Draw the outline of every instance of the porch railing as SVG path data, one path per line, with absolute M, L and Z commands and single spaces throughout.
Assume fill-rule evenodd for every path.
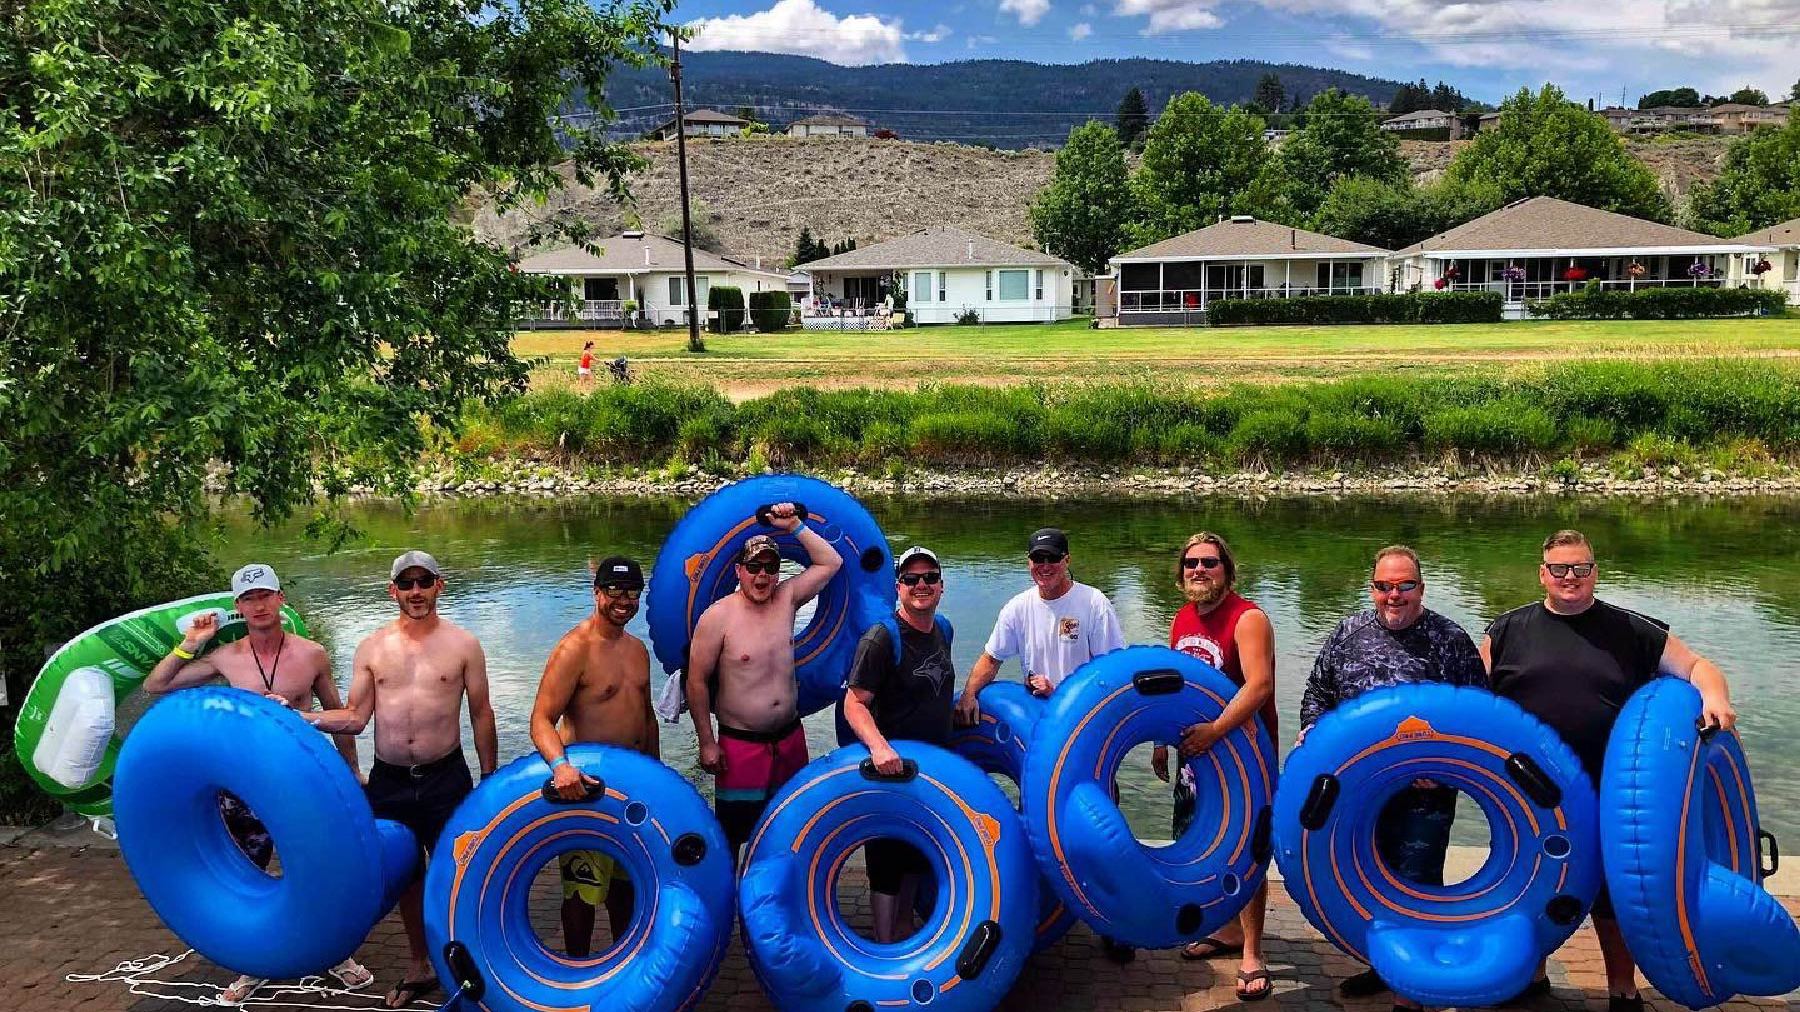
M 623 300 L 580 300 L 571 305 L 560 302 L 522 306 L 521 318 L 530 322 L 545 323 L 588 322 L 593 323 L 622 323 L 624 318 L 623 309 Z
M 1509 302 L 1544 299 L 1556 294 L 1582 290 L 1592 283 L 1604 290 L 1632 290 L 1665 287 L 1698 287 L 1717 288 L 1725 285 L 1726 279 L 1721 277 L 1703 278 L 1649 278 L 1606 280 L 1586 280 L 1458 282 L 1450 282 L 1443 291 L 1490 291 L 1502 293 Z
M 1202 310 L 1207 303 L 1223 299 L 1265 299 L 1294 298 L 1329 295 L 1355 295 L 1378 294 L 1382 289 L 1370 286 L 1352 287 L 1340 286 L 1329 288 L 1291 286 L 1286 288 L 1276 287 L 1245 288 L 1239 287 L 1137 291 L 1123 291 L 1119 293 L 1119 312 L 1173 312 Z

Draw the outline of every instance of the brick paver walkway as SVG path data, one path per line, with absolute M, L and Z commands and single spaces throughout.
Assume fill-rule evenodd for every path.
M 174 986 L 140 986 L 164 997 L 137 994 L 123 981 L 74 982 L 68 976 L 102 974 L 124 961 L 185 950 L 146 906 L 116 852 L 99 849 L 0 847 L 0 909 L 8 934 L 0 949 L 0 1010 L 35 1012 L 172 1012 L 209 999 L 232 975 L 195 956 L 149 976 Z M 1105 960 L 1092 933 L 1080 926 L 1058 946 L 1035 957 L 1001 1008 L 1018 1012 L 1192 1012 L 1237 1006 L 1233 992 L 1234 958 L 1204 964 L 1183 962 L 1172 952 L 1142 953 L 1134 963 L 1120 967 Z M 1276 982 L 1276 998 L 1260 1008 L 1285 1012 L 1338 1009 L 1348 1012 L 1386 1012 L 1388 1000 L 1341 1001 L 1334 993 L 1335 981 L 1361 968 L 1325 942 L 1277 887 L 1269 919 L 1269 955 Z M 1605 992 L 1599 953 L 1586 929 L 1551 960 L 1554 994 L 1528 1005 L 1530 1012 L 1605 1012 Z M 771 1009 L 736 946 L 701 1007 L 712 1012 L 761 1012 Z M 404 966 L 405 945 L 396 915 L 384 921 L 358 955 L 376 975 L 375 996 L 387 990 Z M 1786 998 L 1739 1000 L 1726 1007 L 1742 1012 L 1763 1008 L 1800 1008 L 1800 992 Z M 287 998 L 265 991 L 248 1008 L 300 1007 L 315 999 L 307 995 Z M 540 923 L 554 925 L 554 895 L 546 879 L 540 893 Z M 377 996 L 331 999 L 335 1007 L 374 1008 Z M 1677 1012 L 1679 1007 L 1653 996 L 1650 1004 L 1660 1012 Z M 1800 913 L 1800 902 L 1788 900 L 1790 911 Z

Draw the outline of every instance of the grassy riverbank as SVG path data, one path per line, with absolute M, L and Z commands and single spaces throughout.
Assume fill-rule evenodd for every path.
M 1800 356 L 1800 314 L 1786 317 L 1692 321 L 1548 321 L 1487 325 L 1180 328 L 1091 329 L 1084 319 L 1060 324 L 927 328 L 885 333 L 788 332 L 774 335 L 707 336 L 707 354 L 686 353 L 685 332 L 545 331 L 520 333 L 512 343 L 520 355 L 545 360 L 534 376 L 534 387 L 571 385 L 582 343 L 593 339 L 599 359 L 627 356 L 640 376 L 713 385 L 737 400 L 800 384 L 836 389 L 864 386 L 906 390 L 924 381 L 1004 386 L 1034 381 L 1053 383 L 1104 376 L 1183 386 L 1215 386 L 1236 382 L 1268 383 L 1400 371 L 1421 375 L 1458 375 L 1472 366 L 1507 374 L 1555 361 L 1609 358 L 1640 360 Z
M 1584 460 L 1611 459 L 1622 469 L 1691 465 L 1752 474 L 1800 451 L 1800 363 L 1704 360 L 1679 363 L 1608 361 L 1552 364 L 1483 378 L 1397 376 L 1193 388 L 1146 382 L 1045 382 L 998 388 L 961 384 L 925 384 L 910 390 L 792 388 L 736 403 L 716 386 L 654 382 L 582 392 L 562 387 L 536 391 L 495 412 L 474 413 L 455 451 L 465 461 L 521 455 L 555 460 L 570 466 L 691 464 L 716 473 L 769 466 L 798 469 L 856 465 L 902 474 L 909 468 L 1002 467 L 1062 460 L 1076 464 L 1367 469 L 1400 462 L 1452 457 L 1574 469 Z

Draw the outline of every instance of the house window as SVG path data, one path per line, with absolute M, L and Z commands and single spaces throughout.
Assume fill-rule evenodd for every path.
M 937 291 L 937 302 L 947 302 L 947 272 L 941 271 L 937 273 L 938 286 Z
M 1030 270 L 1003 270 L 999 272 L 999 288 L 998 295 L 999 301 L 1025 301 L 1029 299 L 1030 287 Z
M 1329 291 L 1353 291 L 1363 287 L 1363 264 L 1359 262 L 1353 263 L 1318 263 L 1317 268 L 1317 288 Z
M 687 300 L 685 296 L 684 277 L 680 275 L 669 278 L 670 303 L 672 307 L 679 308 L 685 307 Z M 697 296 L 695 303 L 698 308 L 705 308 L 709 291 L 709 278 L 703 275 L 696 275 L 695 289 Z
M 683 293 L 683 278 L 679 276 L 669 277 L 669 304 L 673 307 L 683 306 L 687 303 Z
M 1044 271 L 1040 269 L 1035 271 L 1035 292 L 1034 299 L 1039 302 L 1044 300 Z
M 917 302 L 930 301 L 932 290 L 932 277 L 930 272 L 917 272 L 912 275 L 911 298 Z
M 993 282 L 993 271 L 984 271 L 985 281 L 985 297 L 984 301 L 991 302 L 994 300 Z

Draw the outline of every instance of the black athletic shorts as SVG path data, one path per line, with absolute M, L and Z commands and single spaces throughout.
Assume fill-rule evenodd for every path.
M 427 855 L 433 850 L 450 816 L 475 786 L 462 751 L 458 749 L 440 759 L 410 766 L 390 764 L 377 757 L 370 772 L 365 792 L 375 817 L 398 822 L 412 831 Z
M 897 840 L 877 839 L 866 844 L 864 852 L 870 891 L 889 896 L 896 896 L 900 893 L 903 877 L 909 874 L 922 876 L 930 872 L 930 866 L 919 850 L 911 845 Z

